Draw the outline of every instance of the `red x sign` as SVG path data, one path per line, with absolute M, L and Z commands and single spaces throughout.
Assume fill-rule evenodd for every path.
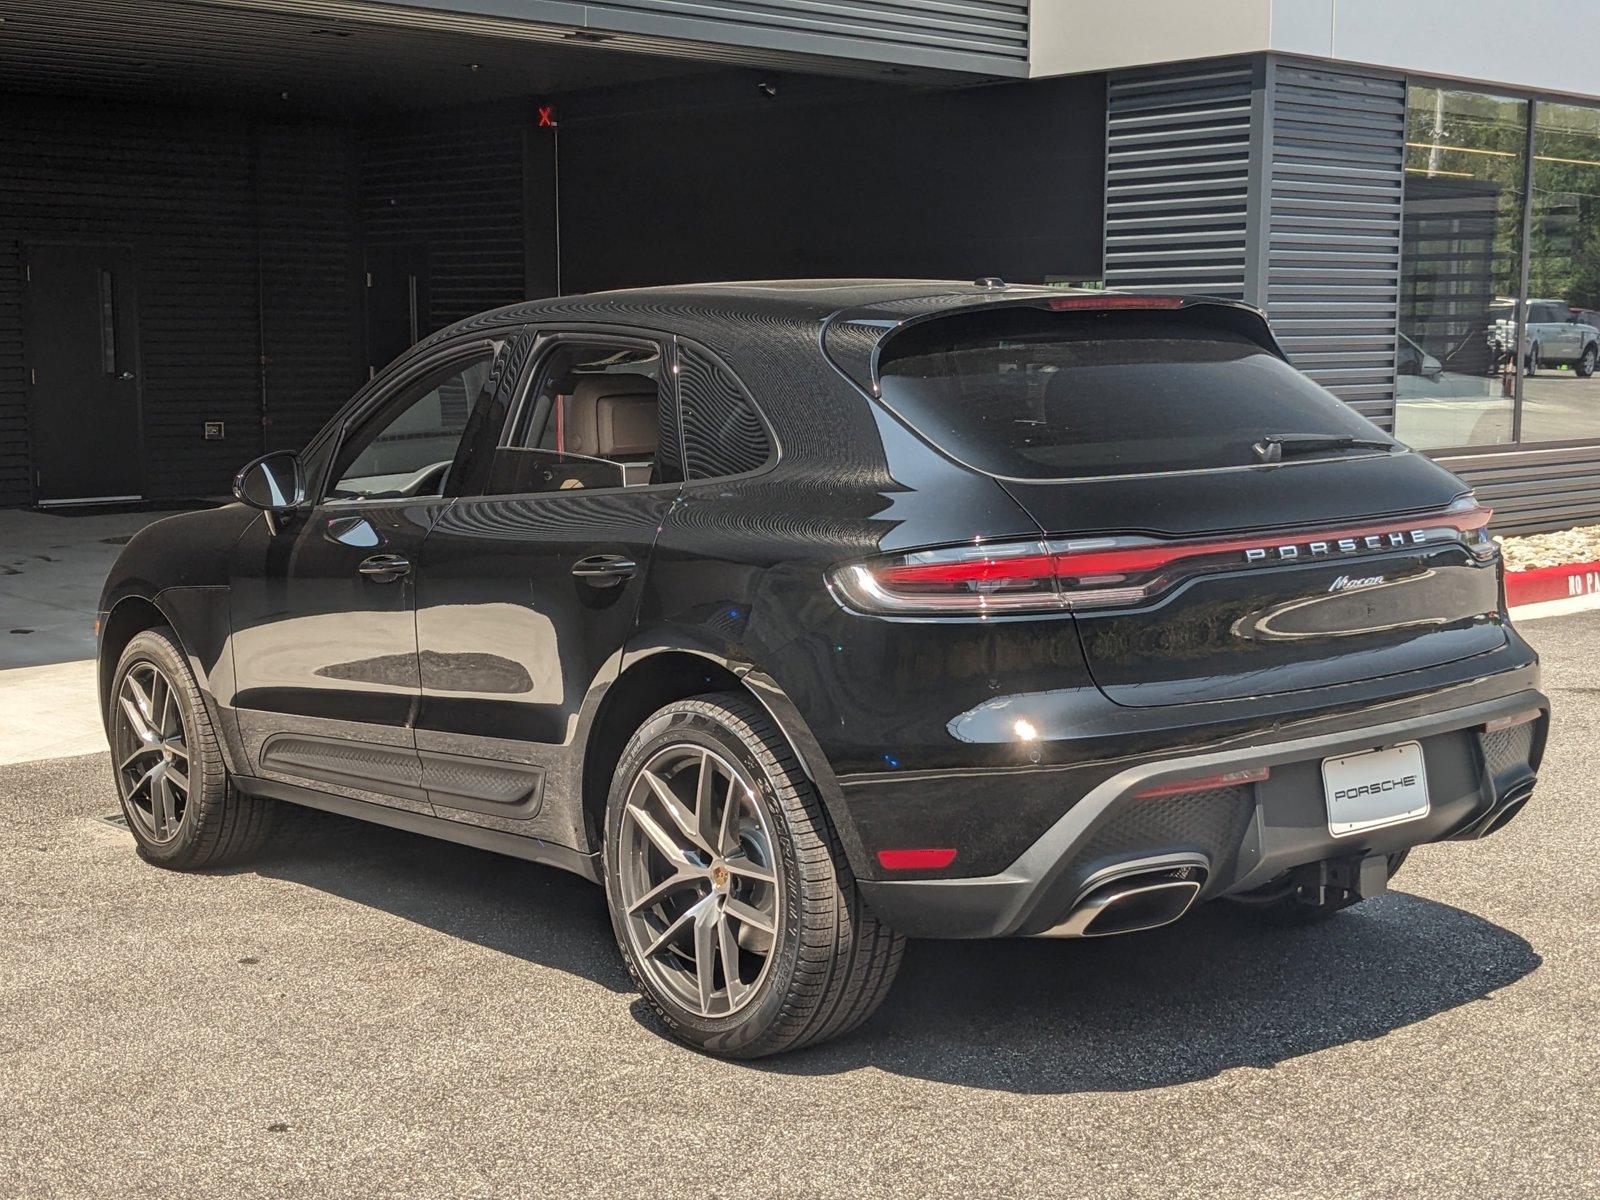
M 537 128 L 557 128 L 557 123 L 554 106 L 548 105 L 537 107 Z

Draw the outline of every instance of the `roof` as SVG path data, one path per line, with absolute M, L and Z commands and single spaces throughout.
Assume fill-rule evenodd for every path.
M 1015 300 L 1062 294 L 1063 289 L 1028 285 L 981 284 L 971 281 L 867 279 L 835 280 L 812 279 L 683 284 L 583 293 L 522 302 L 474 317 L 438 334 L 435 338 L 474 328 L 543 320 L 627 322 L 647 325 L 679 315 L 701 318 L 716 312 L 819 322 L 842 311 L 871 310 L 887 318 L 904 317 L 927 311 L 929 300 L 948 298 L 950 308 L 999 299 Z

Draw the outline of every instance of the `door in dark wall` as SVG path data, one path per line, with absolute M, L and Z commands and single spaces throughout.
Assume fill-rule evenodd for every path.
M 131 250 L 119 246 L 44 244 L 26 250 L 24 324 L 36 500 L 41 503 L 143 495 L 139 391 L 138 323 Z
M 366 318 L 369 375 L 377 372 L 432 330 L 428 297 L 428 255 L 426 246 L 408 245 L 393 247 L 370 247 L 367 252 Z

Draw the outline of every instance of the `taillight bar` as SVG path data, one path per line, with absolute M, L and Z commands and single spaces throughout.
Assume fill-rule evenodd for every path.
M 846 565 L 832 572 L 830 582 L 848 605 L 862 611 L 888 614 L 973 615 L 1101 608 L 1142 603 L 1185 576 L 1212 571 L 1294 562 L 1334 561 L 1346 555 L 1456 542 L 1481 562 L 1493 561 L 1498 552 L 1487 531 L 1492 511 L 1468 499 L 1432 516 L 1293 534 L 1201 539 L 1122 537 L 985 543 L 917 552 L 899 557 Z

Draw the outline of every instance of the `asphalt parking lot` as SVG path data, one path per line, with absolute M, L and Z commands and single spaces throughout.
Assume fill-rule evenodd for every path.
M 1392 893 L 1313 931 L 1268 930 L 1216 906 L 1168 930 L 1099 942 L 915 943 L 888 1005 L 848 1040 L 783 1059 L 740 1065 L 703 1058 L 660 1037 L 620 968 L 598 890 L 555 871 L 333 818 L 310 820 L 297 843 L 246 870 L 197 877 L 162 872 L 136 858 L 128 835 L 98 819 L 116 808 L 104 754 L 0 767 L 0 920 L 0 1196 L 1018 1196 L 1563 1196 L 1600 1193 L 1600 903 L 1595 746 L 1600 744 L 1600 612 L 1533 622 L 1558 716 L 1538 796 L 1517 822 L 1485 842 L 1427 847 L 1413 855 Z

